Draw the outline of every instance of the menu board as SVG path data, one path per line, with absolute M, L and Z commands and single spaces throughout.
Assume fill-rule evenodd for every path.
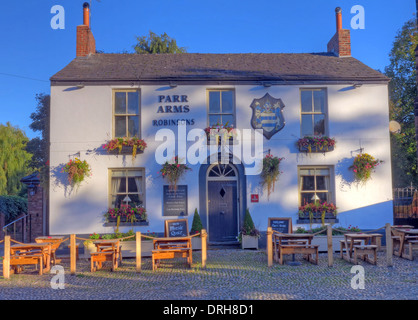
M 274 230 L 281 233 L 292 233 L 292 223 L 291 218 L 269 218 L 269 226 Z
M 183 219 L 179 220 L 167 220 L 166 223 L 166 228 L 167 236 L 170 237 L 181 237 L 188 236 L 188 223 L 186 219 Z
M 178 185 L 176 190 L 171 189 L 169 186 L 165 185 L 163 187 L 163 216 L 188 216 L 187 205 L 187 195 L 188 191 L 187 189 L 187 185 Z

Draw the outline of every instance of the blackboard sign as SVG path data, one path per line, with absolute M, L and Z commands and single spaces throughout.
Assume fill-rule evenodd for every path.
M 188 220 L 186 219 L 180 219 L 178 220 L 166 220 L 165 223 L 165 236 L 168 237 L 180 237 L 187 236 L 189 235 L 188 228 Z
M 268 226 L 272 228 L 274 230 L 281 233 L 292 233 L 292 219 L 290 218 L 269 218 L 268 222 Z
M 163 216 L 188 216 L 187 205 L 187 185 L 178 185 L 176 190 L 171 189 L 169 186 L 165 185 L 163 187 Z

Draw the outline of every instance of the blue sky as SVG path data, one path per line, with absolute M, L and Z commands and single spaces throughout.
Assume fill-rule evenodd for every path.
M 131 52 L 137 36 L 147 35 L 149 30 L 159 34 L 166 33 L 177 40 L 178 45 L 186 47 L 188 52 L 207 53 L 282 53 L 325 52 L 327 44 L 335 32 L 335 7 L 342 7 L 344 29 L 351 29 L 352 56 L 375 69 L 383 70 L 389 63 L 388 57 L 395 35 L 406 21 L 414 17 L 416 1 L 370 0 L 296 0 L 292 1 L 278 0 L 154 0 L 150 1 L 128 0 L 91 0 L 91 26 L 96 42 L 96 48 L 105 52 Z M 8 121 L 26 132 L 29 139 L 38 135 L 29 128 L 31 114 L 36 108 L 35 94 L 50 92 L 49 78 L 75 58 L 76 26 L 82 23 L 82 10 L 83 0 L 33 0 L 3 1 L 0 13 L 1 36 L 0 65 L 0 123 L 4 124 Z M 53 16 L 50 9 L 55 5 L 61 5 L 65 11 L 65 29 L 52 30 L 50 22 Z M 350 12 L 353 5 L 361 5 L 365 12 L 365 29 L 352 29 L 350 21 L 356 14 Z

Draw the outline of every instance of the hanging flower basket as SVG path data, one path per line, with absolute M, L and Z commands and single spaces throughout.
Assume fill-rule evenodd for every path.
M 131 138 L 125 137 L 121 138 L 116 138 L 111 140 L 106 144 L 103 145 L 103 148 L 106 149 L 108 153 L 113 154 L 132 154 L 133 159 L 135 159 L 136 154 L 143 153 L 143 152 L 147 146 L 146 142 L 144 140 L 134 137 Z
M 314 201 L 316 202 L 309 203 L 299 207 L 299 211 L 298 214 L 300 219 L 308 219 L 311 224 L 319 219 L 324 226 L 324 224 L 326 219 L 334 219 L 337 215 L 337 208 L 335 204 L 326 202 Z
M 279 158 L 270 154 L 267 154 L 263 159 L 263 166 L 262 171 L 260 175 L 263 188 L 267 188 L 268 199 L 270 195 L 274 190 L 275 183 L 278 181 L 279 176 L 282 172 L 279 169 L 280 162 L 285 158 Z
M 312 137 L 308 136 L 300 139 L 297 142 L 297 146 L 301 152 L 316 153 L 323 153 L 333 151 L 336 143 L 335 139 L 327 137 L 328 136 L 318 137 Z
M 68 175 L 68 181 L 71 186 L 79 186 L 81 182 L 85 180 L 86 177 L 91 176 L 91 170 L 90 166 L 87 162 L 86 160 L 81 161 L 79 158 L 75 158 L 75 160 L 71 160 L 67 163 L 66 163 L 61 172 L 67 173 Z
M 169 183 L 169 186 L 170 190 L 176 191 L 177 189 L 177 184 L 180 179 L 186 172 L 187 171 L 192 169 L 185 164 L 179 164 L 179 160 L 177 155 L 169 162 L 165 162 L 161 169 L 159 173 L 161 173 L 162 177 Z
M 233 143 L 235 139 L 237 136 L 237 132 L 233 125 L 229 125 L 228 122 L 225 125 L 217 123 L 217 124 L 211 126 L 204 129 L 207 139 L 207 145 L 211 144 L 211 141 L 215 141 L 215 144 L 218 145 L 222 143 L 224 144 L 228 144 Z
M 357 155 L 353 162 L 353 165 L 348 168 L 353 171 L 356 182 L 365 183 L 371 178 L 372 173 L 377 166 L 383 162 L 382 160 L 376 159 L 372 156 L 366 153 L 362 153 L 358 155 Z

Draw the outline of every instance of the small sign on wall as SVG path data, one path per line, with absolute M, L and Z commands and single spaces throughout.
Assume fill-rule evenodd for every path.
M 251 194 L 251 201 L 252 203 L 257 202 L 258 204 L 259 200 L 259 195 L 257 194 Z

